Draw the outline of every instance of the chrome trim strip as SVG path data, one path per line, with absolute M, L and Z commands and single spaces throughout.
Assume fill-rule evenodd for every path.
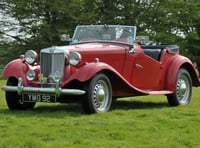
M 57 97 L 60 97 L 61 94 L 68 95 L 84 95 L 86 92 L 84 90 L 74 89 L 63 89 L 59 87 L 59 82 L 56 83 L 56 88 L 45 88 L 29 87 L 25 87 L 21 84 L 23 84 L 22 79 L 23 78 L 19 78 L 18 81 L 18 86 L 4 86 L 3 85 L 2 90 L 10 92 L 17 92 L 19 96 L 20 94 L 21 96 L 22 92 L 26 92 L 43 93 L 49 93 L 56 94 Z

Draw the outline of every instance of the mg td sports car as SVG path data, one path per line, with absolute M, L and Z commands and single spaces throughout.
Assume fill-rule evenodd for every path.
M 76 27 L 75 32 L 72 38 L 70 46 L 54 46 L 40 50 L 39 56 L 34 50 L 29 50 L 18 59 L 10 62 L 5 68 L 3 75 L 8 78 L 7 85 L 2 87 L 6 95 L 6 101 L 9 109 L 32 109 L 37 102 L 56 102 L 65 103 L 77 101 L 82 103 L 85 113 L 107 112 L 111 107 L 112 99 L 114 98 L 135 96 L 148 95 L 166 95 L 170 106 L 185 105 L 191 101 L 192 91 L 192 86 L 199 86 L 200 82 L 196 71 L 191 61 L 187 58 L 179 55 L 179 47 L 175 45 L 139 45 L 136 39 L 136 26 L 107 25 L 82 25 Z

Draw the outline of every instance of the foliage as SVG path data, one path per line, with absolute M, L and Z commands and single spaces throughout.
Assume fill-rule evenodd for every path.
M 88 20 L 93 16 L 91 12 L 89 16 L 87 12 L 80 7 L 84 7 L 84 2 L 79 0 L 66 0 L 62 1 L 58 0 L 46 0 L 42 1 L 36 0 L 8 0 L 2 0 L 0 3 L 0 11 L 4 16 L 2 20 L 0 20 L 0 28 L 5 28 L 0 31 L 0 44 L 1 64 L 1 68 L 5 66 L 8 62 L 18 57 L 26 51 L 30 49 L 38 51 L 43 48 L 55 45 L 59 45 L 66 44 L 59 40 L 59 35 L 64 33 L 68 34 L 72 34 L 75 24 L 83 23 Z
M 20 26 L 16 29 L 22 35 L 17 37 L 15 36 L 9 36 L 15 39 L 18 43 L 23 44 L 27 44 L 30 48 L 34 48 L 38 49 L 53 45 L 57 45 L 61 44 L 59 37 L 59 34 L 66 33 L 70 34 L 73 32 L 75 25 L 73 24 L 78 24 L 81 20 L 85 20 L 78 14 L 84 14 L 80 8 L 83 4 L 82 5 L 82 1 L 76 0 L 67 0 L 63 1 L 57 0 L 45 0 L 41 1 L 37 0 L 17 0 L 19 1 L 14 0 L 10 0 L 4 2 L 3 8 L 7 8 L 6 14 L 11 17 L 12 17 L 16 20 L 8 23 L 8 25 L 18 24 Z
M 192 59 L 192 61 L 196 62 L 198 70 L 200 71 L 200 43 L 200 12 L 199 8 L 200 6 L 200 1 L 197 1 L 199 2 L 193 0 L 190 4 L 189 11 L 191 15 L 187 18 L 191 21 L 191 28 L 187 35 L 187 41 L 185 46 L 188 51 L 188 56 L 189 54 L 190 59 Z
M 60 41 L 59 36 L 64 33 L 72 35 L 75 26 L 79 24 L 118 24 L 135 25 L 138 27 L 137 31 L 138 35 L 147 35 L 157 44 L 176 44 L 180 46 L 181 54 L 188 56 L 199 65 L 200 61 L 196 55 L 199 54 L 200 23 L 200 9 L 199 11 L 200 2 L 193 0 L 170 0 L 166 1 L 160 0 L 85 0 L 42 0 L 44 1 L 36 0 L 1 0 L 0 5 L 0 11 L 4 16 L 6 18 L 13 18 L 11 19 L 4 19 L 0 20 L 0 28 L 4 28 L 0 32 L 0 38 L 3 45 L 7 45 L 10 44 L 8 48 L 13 48 L 13 53 L 16 49 L 15 46 L 21 46 L 21 51 L 29 49 L 35 49 L 38 51 L 42 48 L 57 45 L 63 45 L 67 43 Z M 0 46 L 0 52 L 6 47 Z M 185 49 L 189 49 L 186 52 Z
M 103 148 L 115 147 L 119 148 L 140 147 L 200 147 L 199 140 L 200 126 L 199 128 L 200 118 L 200 113 L 199 109 L 200 101 L 198 91 L 199 93 L 199 88 L 193 88 L 193 95 L 191 103 L 189 105 L 176 107 L 169 107 L 167 103 L 166 96 L 151 96 L 127 98 L 123 98 L 116 101 L 112 106 L 112 110 L 106 113 L 90 115 L 86 115 L 82 113 L 81 105 L 77 104 L 48 104 L 38 103 L 33 110 L 17 111 L 12 111 L 8 110 L 4 97 L 4 92 L 0 91 L 0 114 L 1 118 L 0 123 L 0 147 L 5 148 L 19 147 L 22 148 L 48 147 L 52 148 L 75 147 L 105 147 Z M 1 80 L 0 85 L 5 85 L 6 82 Z
M 31 49 L 30 48 L 26 48 L 26 46 L 24 45 L 19 44 L 15 43 L 12 43 L 8 44 L 4 44 L 0 45 L 0 63 L 1 61 L 0 66 L 0 71 L 3 70 L 5 65 L 14 59 L 16 59 L 20 57 L 20 55 L 23 55 L 27 49 Z

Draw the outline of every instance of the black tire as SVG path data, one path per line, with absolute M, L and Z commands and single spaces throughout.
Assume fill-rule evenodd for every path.
M 110 81 L 106 75 L 102 73 L 100 73 L 96 75 L 85 85 L 86 95 L 84 96 L 83 103 L 84 111 L 87 113 L 93 113 L 106 112 L 110 109 L 112 102 L 112 89 Z
M 175 90 L 175 91 L 173 94 L 167 95 L 168 103 L 171 107 L 172 106 L 185 105 L 190 103 L 192 94 L 192 82 L 191 77 L 187 70 L 183 68 L 181 68 L 178 72 L 176 79 Z
M 36 103 L 22 102 L 21 98 L 22 97 L 18 95 L 17 92 L 6 92 L 6 99 L 7 105 L 10 110 L 21 110 L 30 109 L 34 108 L 35 104 Z M 16 78 L 12 77 L 10 77 L 7 82 L 7 85 L 10 86 L 17 86 L 18 82 L 18 80 Z

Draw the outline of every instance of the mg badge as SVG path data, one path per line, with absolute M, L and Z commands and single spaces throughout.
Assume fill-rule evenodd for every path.
M 53 45 L 50 49 L 50 53 L 54 53 L 56 49 L 55 45 L 54 47 Z
M 43 80 L 43 74 L 38 74 L 38 80 L 41 81 Z

